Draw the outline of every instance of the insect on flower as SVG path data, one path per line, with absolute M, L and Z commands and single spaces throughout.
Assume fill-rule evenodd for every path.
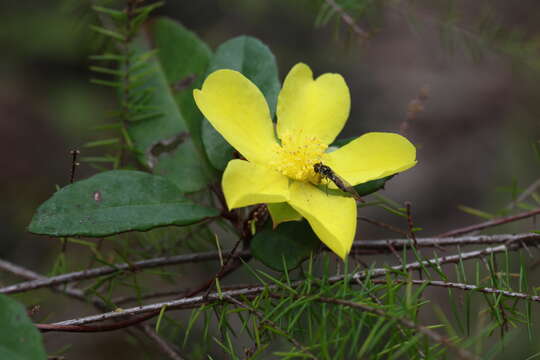
M 315 173 L 320 174 L 321 178 L 326 179 L 333 182 L 341 191 L 348 193 L 357 201 L 364 202 L 364 201 L 353 187 L 346 180 L 342 178 L 338 175 L 328 166 L 320 162 L 315 164 L 314 164 L 313 168 Z
M 361 199 L 351 185 L 361 184 L 407 170 L 416 164 L 416 149 L 412 143 L 399 134 L 376 132 L 366 133 L 334 151 L 327 151 L 343 128 L 349 115 L 351 100 L 349 89 L 343 77 L 335 73 L 327 73 L 314 78 L 312 70 L 306 64 L 300 63 L 294 66 L 286 77 L 278 96 L 275 112 L 277 121 L 273 123 L 273 113 L 260 89 L 240 72 L 228 69 L 220 69 L 208 75 L 200 89 L 194 89 L 193 96 L 198 107 L 212 125 L 245 159 L 231 159 L 225 168 L 222 179 L 222 187 L 228 209 L 233 209 L 259 204 L 267 204 L 274 226 L 285 221 L 293 221 L 305 218 L 315 233 L 335 254 L 344 259 L 350 251 L 356 234 L 357 216 L 357 201 Z M 321 181 L 337 190 L 338 194 L 326 192 L 318 186 Z M 336 174 L 347 174 L 346 182 Z M 354 196 L 342 196 L 341 190 Z

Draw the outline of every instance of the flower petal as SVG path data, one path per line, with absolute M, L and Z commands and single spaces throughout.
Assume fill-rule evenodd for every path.
M 336 137 L 342 129 L 349 115 L 350 105 L 350 96 L 348 87 L 341 75 L 332 73 L 326 73 L 313 80 L 313 75 L 311 69 L 303 63 L 299 63 L 292 68 L 284 81 L 283 87 L 278 97 L 277 114 L 277 132 L 279 137 L 288 132 L 297 133 L 301 130 L 304 135 L 317 137 L 325 144 L 330 144 Z
M 352 185 L 355 185 L 407 170 L 416 164 L 416 149 L 414 145 L 401 135 L 393 133 L 372 132 L 364 135 L 352 141 L 346 145 L 335 151 L 324 155 L 323 162 L 327 165 L 337 174 L 343 178 Z
M 223 190 L 228 207 L 232 209 L 262 203 L 286 202 L 289 197 L 289 179 L 277 172 L 266 167 L 242 160 L 232 160 L 228 164 L 224 172 L 222 182 Z
M 204 82 L 201 90 L 195 89 L 193 93 L 196 104 L 204 115 L 219 133 L 237 150 L 248 160 L 260 164 L 268 163 L 272 154 L 270 150 L 276 143 L 274 130 L 268 106 L 262 93 L 253 83 L 239 72 L 231 70 L 218 70 L 209 75 Z
M 286 202 L 281 203 L 271 203 L 267 204 L 267 207 L 272 219 L 273 224 L 273 228 L 275 228 L 281 223 L 291 221 L 298 221 L 303 219 L 302 215 L 300 214 Z
M 308 183 L 295 181 L 291 184 L 289 204 L 303 216 L 307 219 L 314 231 L 324 244 L 330 248 L 335 253 L 343 259 L 346 257 L 350 250 L 355 235 L 357 219 L 356 218 L 357 209 L 355 200 L 353 198 L 340 196 L 328 195 L 316 187 Z

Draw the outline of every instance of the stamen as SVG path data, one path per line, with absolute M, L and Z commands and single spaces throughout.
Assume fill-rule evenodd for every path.
M 281 140 L 281 146 L 276 144 L 274 160 L 269 164 L 284 175 L 296 180 L 303 181 L 313 181 L 317 182 L 318 178 L 313 169 L 314 164 L 320 162 L 323 154 L 327 146 L 320 141 L 316 136 L 306 136 L 302 134 L 302 130 L 294 133 L 288 132 L 282 135 Z

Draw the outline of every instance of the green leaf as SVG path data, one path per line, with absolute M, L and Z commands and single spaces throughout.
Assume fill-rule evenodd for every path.
M 212 51 L 206 44 L 193 33 L 174 20 L 166 18 L 160 18 L 152 24 L 152 32 L 155 45 L 158 50 L 158 57 L 169 85 L 175 88 L 174 94 L 182 114 L 186 122 L 194 142 L 202 147 L 201 138 L 201 125 L 203 117 L 196 106 L 193 97 L 193 89 L 200 88 L 212 56 Z
M 140 57 L 152 50 L 149 43 L 154 43 L 158 47 L 157 58 L 153 56 L 144 61 L 140 60 L 131 64 L 130 76 L 133 80 L 129 89 L 131 98 L 136 99 L 144 98 L 144 107 L 151 110 L 137 109 L 136 104 L 131 104 L 131 116 L 138 121 L 128 123 L 128 132 L 140 162 L 152 169 L 157 174 L 161 174 L 173 181 L 184 192 L 194 192 L 202 189 L 215 180 L 216 175 L 207 160 L 199 138 L 200 126 L 191 124 L 188 120 L 194 110 L 181 111 L 174 86 L 177 79 L 188 74 L 200 75 L 204 73 L 209 56 L 209 50 L 195 35 L 171 20 L 163 19 L 156 21 L 146 36 L 138 36 L 130 45 L 135 57 Z M 177 177 L 178 173 L 186 174 L 188 177 Z M 191 97 L 191 91 L 186 88 L 186 92 Z M 162 147 L 161 152 L 156 149 Z
M 252 255 L 267 266 L 275 270 L 280 271 L 290 270 L 295 268 L 300 265 L 302 261 L 309 257 L 310 253 L 316 250 L 320 247 L 321 243 L 317 236 L 313 232 L 307 221 L 281 223 L 277 228 L 273 229 L 270 225 L 255 235 L 250 244 Z
M 29 227 L 29 231 L 33 233 L 54 236 L 105 236 L 128 231 L 145 231 L 159 226 L 174 225 L 182 226 L 192 224 L 209 217 L 219 215 L 217 210 L 196 205 L 182 195 L 180 189 L 169 180 L 163 177 L 137 171 L 115 170 L 101 173 L 90 178 L 67 186 L 59 190 L 48 200 L 39 207 Z
M 370 181 L 354 186 L 354 188 L 359 196 L 365 196 L 376 192 L 384 188 L 387 181 L 391 179 L 395 175 L 391 175 L 380 179 Z M 345 196 L 350 196 L 350 194 L 344 192 L 339 189 L 330 189 L 327 184 L 322 184 L 316 185 L 320 190 L 324 192 L 328 195 Z
M 200 176 L 194 176 L 194 170 L 192 170 L 202 166 L 200 158 L 193 156 L 185 156 L 190 153 L 193 147 L 193 143 L 192 139 L 187 139 L 185 142 L 176 147 L 173 151 L 164 153 L 159 156 L 159 161 L 155 169 L 157 173 L 170 179 L 181 189 L 196 189 L 200 188 L 201 180 Z
M 340 139 L 336 139 L 330 146 L 335 147 L 341 147 L 358 138 L 358 136 L 354 137 L 349 137 Z
M 202 125 L 202 138 L 208 159 L 213 167 L 219 170 L 224 170 L 227 164 L 234 156 L 235 150 L 223 137 L 222 135 L 215 130 L 209 122 L 205 119 Z
M 298 221 L 303 219 L 302 215 L 298 213 L 295 209 L 286 202 L 280 203 L 268 203 L 267 206 L 269 212 L 271 216 L 274 227 L 275 227 L 281 223 L 291 221 Z
M 32 322 L 28 317 L 25 309 L 22 305 L 5 295 L 0 294 L 0 332 L 0 359 L 21 360 L 42 360 L 48 358 L 42 343 L 42 337 L 39 331 L 35 327 Z
M 232 69 L 240 72 L 254 83 L 261 91 L 264 95 L 269 106 L 273 118 L 275 112 L 277 100 L 281 85 L 280 85 L 275 57 L 267 46 L 257 39 L 252 37 L 240 36 L 227 41 L 219 46 L 211 60 L 207 73 L 207 75 L 219 69 Z M 233 149 L 213 127 L 205 120 L 202 126 L 202 137 L 205 149 L 211 164 L 218 170 L 223 170 L 228 162 L 233 157 Z
M 357 191 L 360 196 L 365 196 L 371 194 L 380 190 L 380 189 L 384 189 L 385 186 L 387 181 L 394 177 L 396 175 L 392 175 L 379 179 L 370 181 L 354 186 L 355 190 Z

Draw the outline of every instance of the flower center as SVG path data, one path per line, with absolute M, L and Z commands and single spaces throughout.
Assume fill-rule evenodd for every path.
M 270 165 L 284 175 L 290 178 L 301 181 L 309 181 L 318 183 L 320 180 L 319 176 L 314 171 L 314 165 L 320 162 L 323 154 L 327 146 L 314 136 L 306 136 L 301 131 L 293 133 L 289 132 L 285 133 L 281 138 L 281 145 L 276 145 L 274 159 Z

